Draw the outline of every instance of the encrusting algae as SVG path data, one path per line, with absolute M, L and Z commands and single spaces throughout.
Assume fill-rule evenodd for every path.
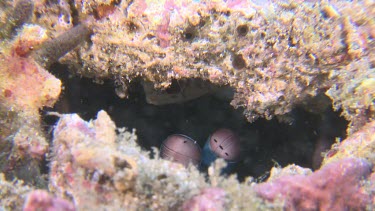
M 31 1 L 22 0 L 16 2 L 14 9 L 10 9 L 3 12 L 5 15 L 9 13 L 10 18 L 1 25 L 1 39 L 0 60 L 2 64 L 0 67 L 0 94 L 1 138 L 1 151 L 0 166 L 5 175 L 10 178 L 17 177 L 41 187 L 46 185 L 40 174 L 38 165 L 48 151 L 48 143 L 42 130 L 40 120 L 39 109 L 46 107 L 52 107 L 58 99 L 61 91 L 61 82 L 46 70 L 52 62 L 56 62 L 61 57 L 75 47 L 87 37 L 89 30 L 81 30 L 72 37 L 72 32 L 76 32 L 81 26 L 74 27 L 51 41 L 48 35 L 48 31 L 39 25 L 29 23 L 33 18 L 34 3 Z M 26 174 L 27 168 L 32 168 L 31 175 Z

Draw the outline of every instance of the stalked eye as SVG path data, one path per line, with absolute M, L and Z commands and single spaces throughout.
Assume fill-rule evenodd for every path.
M 174 134 L 169 136 L 168 136 L 163 142 L 160 149 L 160 157 L 164 159 L 170 160 L 182 164 L 187 167 L 190 162 L 194 165 L 199 165 L 201 160 L 201 150 L 198 144 L 191 138 L 185 135 L 179 134 Z
M 215 131 L 210 137 L 209 144 L 211 149 L 216 155 L 217 156 L 229 161 L 235 161 L 239 160 L 240 156 L 240 142 L 239 138 L 232 130 L 223 128 Z

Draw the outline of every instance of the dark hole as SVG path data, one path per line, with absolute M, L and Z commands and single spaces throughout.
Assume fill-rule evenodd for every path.
M 222 13 L 226 16 L 230 16 L 231 14 L 231 12 L 229 10 Z
M 155 38 L 155 36 L 151 34 L 147 34 L 146 38 L 150 40 L 154 38 Z
M 223 148 L 221 145 L 218 147 L 221 147 L 219 148 L 223 150 Z
M 98 183 L 103 185 L 104 184 L 108 181 L 109 181 L 112 179 L 110 178 L 106 175 L 101 175 L 99 178 Z
M 186 139 L 183 143 L 187 143 Z
M 115 157 L 114 162 L 115 162 L 115 166 L 121 169 L 127 168 L 132 169 L 132 167 L 126 160 L 118 158 L 119 157 Z
M 35 12 L 35 15 L 38 20 L 41 16 L 41 13 L 37 12 Z
M 291 47 L 295 47 L 297 45 L 295 45 L 293 40 L 292 37 L 289 37 L 288 41 L 288 45 Z
M 41 170 L 41 173 L 46 174 L 46 175 L 49 174 L 50 166 L 48 165 L 48 161 L 44 155 L 42 162 L 41 160 L 41 164 L 40 166 Z
M 127 23 L 127 28 L 129 32 L 133 32 L 137 31 L 138 27 L 135 23 L 130 21 L 130 22 Z
M 215 138 L 214 141 L 215 142 L 217 143 L 217 140 Z
M 249 27 L 246 25 L 241 25 L 237 27 L 237 34 L 242 37 L 247 35 L 248 31 L 249 31 Z
M 192 41 L 195 37 L 196 32 L 194 28 L 190 27 L 188 28 L 183 32 L 182 37 L 184 41 Z
M 159 175 L 157 177 L 158 180 L 162 180 L 167 178 L 167 175 L 163 174 Z
M 111 2 L 113 3 L 111 4 L 116 5 L 120 5 L 121 1 L 122 0 L 115 0 Z
M 194 36 L 193 33 L 189 32 L 186 32 L 184 35 L 184 36 L 186 40 L 190 40 L 193 39 Z
M 75 1 L 67 1 L 71 9 L 71 16 L 73 19 L 73 25 L 77 25 L 79 24 L 78 11 L 76 8 L 76 6 L 74 2 Z
M 178 81 L 174 79 L 175 80 L 172 80 L 171 84 L 165 91 L 169 94 L 177 94 L 181 92 L 181 89 L 180 82 L 178 82 Z
M 227 153 L 224 154 L 227 156 L 229 156 L 229 154 Z
M 198 25 L 199 27 L 203 27 L 206 23 L 207 22 L 203 19 L 201 19 Z
M 246 63 L 242 55 L 241 54 L 239 55 L 234 55 L 232 59 L 232 64 L 233 68 L 238 69 L 236 70 L 244 68 L 246 65 Z
M 263 39 L 264 39 L 266 35 L 266 33 L 265 32 L 261 32 L 260 36 L 262 40 Z
M 50 68 L 53 73 L 62 80 L 65 87 L 64 93 L 52 111 L 63 113 L 77 113 L 84 119 L 89 120 L 96 117 L 98 110 L 105 109 L 118 127 L 125 127 L 130 131 L 136 128 L 137 141 L 144 150 L 149 150 L 153 147 L 159 148 L 163 141 L 171 134 L 184 134 L 197 141 L 202 150 L 208 138 L 212 132 L 221 127 L 230 128 L 237 132 L 243 141 L 243 158 L 233 170 L 240 179 L 249 176 L 258 177 L 263 175 L 273 167 L 275 161 L 282 166 L 286 166 L 291 163 L 304 167 L 312 168 L 314 150 L 319 140 L 326 139 L 329 147 L 331 142 L 335 142 L 335 137 L 345 138 L 346 129 L 348 122 L 340 116 L 340 111 L 334 113 L 331 109 L 313 113 L 297 107 L 287 115 L 294 120 L 290 122 L 280 122 L 275 118 L 271 120 L 259 119 L 252 123 L 247 122 L 242 109 L 234 109 L 230 104 L 231 99 L 223 99 L 218 97 L 218 93 L 205 95 L 190 101 L 158 106 L 149 104 L 146 102 L 141 80 L 135 80 L 129 84 L 129 98 L 125 100 L 117 97 L 111 81 L 106 81 L 101 85 L 92 83 L 91 79 L 76 77 L 70 77 L 66 66 L 55 66 Z M 51 131 L 55 125 L 57 118 L 48 120 L 49 116 L 44 116 L 43 121 L 47 131 Z M 89 103 L 81 103 L 81 98 L 87 98 Z M 318 108 L 309 104 L 311 108 Z M 126 166 L 125 162 L 119 166 Z M 52 136 L 52 132 L 48 133 Z

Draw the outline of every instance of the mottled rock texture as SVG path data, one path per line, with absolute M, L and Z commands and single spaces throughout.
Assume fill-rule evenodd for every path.
M 66 200 L 59 198 L 51 196 L 47 191 L 43 190 L 35 190 L 31 192 L 28 195 L 23 208 L 24 211 L 33 211 L 37 210 L 52 211 L 75 211 L 74 205 L 70 202 Z
M 231 104 L 236 108 L 245 108 L 244 114 L 250 122 L 260 117 L 270 118 L 288 113 L 297 105 L 303 104 L 309 107 L 310 100 L 318 94 L 327 93 L 333 100 L 336 108 L 343 108 L 346 118 L 353 121 L 353 130 L 363 125 L 363 120 L 374 116 L 367 99 L 372 99 L 373 89 L 369 86 L 355 89 L 362 81 L 361 76 L 372 74 L 375 24 L 373 20 L 374 14 L 372 1 L 355 1 L 305 2 L 301 3 L 268 1 L 261 3 L 244 0 L 236 1 L 195 1 L 189 0 L 148 1 L 138 0 L 136 1 L 94 1 L 89 4 L 77 1 L 69 5 L 74 7 L 80 20 L 89 23 L 94 32 L 91 38 L 92 42 L 65 57 L 63 62 L 75 66 L 80 74 L 100 80 L 109 78 L 115 81 L 119 96 L 126 97 L 127 85 L 137 77 L 153 85 L 155 93 L 162 92 L 170 87 L 173 80 L 184 80 L 188 78 L 198 78 L 218 86 L 229 85 L 235 89 L 235 95 Z M 359 93 L 358 98 L 364 98 L 359 104 L 350 103 L 348 98 L 353 88 Z M 351 85 L 343 85 L 350 77 L 359 82 Z M 47 26 L 58 35 L 60 28 Z M 157 105 L 166 99 L 162 98 L 153 100 Z M 43 14 L 37 21 L 45 19 Z
M 371 198 L 370 194 L 366 192 L 362 186 L 361 181 L 365 179 L 370 175 L 372 166 L 366 161 L 362 159 L 352 158 L 347 158 L 329 164 L 310 175 L 305 175 L 283 176 L 270 182 L 260 184 L 255 187 L 255 191 L 263 198 L 271 201 L 284 203 L 286 210 L 365 210 L 371 202 Z
M 127 209 L 176 210 L 185 204 L 196 204 L 210 194 L 208 187 L 221 189 L 213 194 L 224 204 L 214 204 L 229 210 L 273 209 L 278 208 L 316 210 L 373 209 L 374 176 L 366 180 L 374 163 L 373 128 L 375 87 L 374 76 L 375 1 L 265 1 L 236 0 L 220 1 L 172 0 L 131 0 L 57 1 L 5 0 L 0 2 L 0 148 L 0 167 L 8 181 L 18 177 L 34 187 L 47 188 L 59 197 L 71 201 L 76 209 Z M 206 86 L 231 86 L 235 93 L 231 104 L 236 108 L 244 108 L 244 114 L 250 122 L 260 118 L 282 117 L 298 105 L 317 112 L 331 104 L 351 122 L 348 138 L 329 152 L 321 169 L 308 175 L 282 176 L 269 182 L 255 185 L 248 180 L 241 184 L 234 176 L 220 176 L 221 168 L 210 166 L 207 178 L 192 167 L 187 169 L 177 164 L 150 157 L 136 145 L 134 134 L 118 130 L 105 112 L 100 112 L 96 121 L 85 122 L 76 115 L 62 115 L 54 132 L 52 152 L 48 157 L 50 165 L 48 182 L 42 175 L 40 165 L 50 149 L 40 122 L 39 110 L 45 106 L 53 106 L 60 94 L 62 83 L 47 71 L 48 66 L 70 51 L 60 62 L 70 65 L 76 73 L 100 81 L 106 79 L 113 80 L 119 97 L 127 97 L 128 84 L 137 79 L 151 86 L 145 90 L 148 97 L 156 97 L 153 102 L 182 102 L 209 90 Z M 28 188 L 20 184 L 12 189 L 2 176 L 0 185 L 7 191 L 0 195 L 6 209 L 20 208 Z M 46 208 L 57 201 L 44 192 L 34 192 L 25 206 L 41 197 L 41 207 Z M 169 92 L 173 81 L 185 83 L 180 88 L 194 91 L 176 100 Z M 318 106 L 313 103 L 316 96 L 326 94 L 333 101 L 319 101 Z M 202 88 L 191 82 L 194 78 L 204 82 Z M 77 49 L 73 49 L 89 36 L 91 40 Z

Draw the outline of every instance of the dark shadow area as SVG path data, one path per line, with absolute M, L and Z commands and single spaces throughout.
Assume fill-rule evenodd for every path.
M 315 168 L 319 166 L 316 156 L 320 157 L 320 153 L 326 151 L 334 141 L 336 137 L 344 138 L 347 122 L 335 112 L 328 110 L 322 114 L 312 114 L 300 108 L 294 109 L 290 114 L 293 120 L 291 123 L 281 123 L 275 119 L 269 121 L 261 119 L 253 123 L 248 123 L 242 114 L 242 111 L 233 109 L 230 105 L 230 101 L 224 100 L 216 95 L 206 95 L 188 102 L 158 106 L 147 104 L 142 86 L 139 80 L 134 82 L 129 86 L 129 99 L 121 99 L 115 95 L 113 82 L 105 81 L 101 85 L 93 83 L 91 79 L 75 77 L 70 75 L 63 66 L 55 66 L 53 73 L 62 80 L 65 88 L 60 100 L 53 109 L 47 109 L 63 113 L 76 113 L 87 120 L 94 118 L 99 110 L 106 110 L 118 127 L 126 127 L 130 130 L 135 128 L 140 144 L 144 149 L 149 150 L 153 147 L 159 148 L 162 141 L 168 136 L 175 133 L 185 134 L 196 140 L 202 148 L 205 142 L 211 133 L 217 129 L 223 127 L 232 129 L 240 136 L 244 153 L 244 158 L 233 171 L 242 179 L 247 176 L 259 177 L 266 174 L 276 164 L 283 166 L 293 163 L 304 167 Z M 57 117 L 43 115 L 47 131 L 56 122 Z M 319 148 L 319 153 L 315 150 Z

